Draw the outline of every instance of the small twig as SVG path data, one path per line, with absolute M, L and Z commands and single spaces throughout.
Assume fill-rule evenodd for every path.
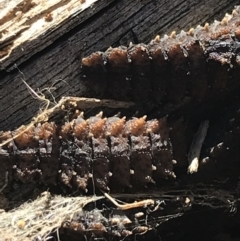
M 198 130 L 193 139 L 188 156 L 189 165 L 188 168 L 188 173 L 192 174 L 193 173 L 198 171 L 199 161 L 200 154 L 202 146 L 203 143 L 207 134 L 207 132 L 209 125 L 209 121 L 207 120 L 201 123 Z
M 150 199 L 147 199 L 142 201 L 136 202 L 129 204 L 130 203 L 124 204 L 120 204 L 115 201 L 109 194 L 105 193 L 104 192 L 104 196 L 112 202 L 118 209 L 123 210 L 127 210 L 135 208 L 144 207 L 151 205 L 154 205 L 155 204 L 154 200 Z

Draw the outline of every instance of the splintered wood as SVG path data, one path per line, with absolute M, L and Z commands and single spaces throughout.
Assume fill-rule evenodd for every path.
M 89 197 L 71 197 L 53 196 L 48 192 L 43 192 L 34 202 L 27 202 L 23 204 L 19 207 L 8 212 L 4 212 L 0 213 L 0 241 L 11 240 L 11 241 L 22 240 L 28 241 L 35 240 L 47 240 L 47 237 L 53 232 L 57 231 L 61 227 L 63 222 L 70 220 L 74 213 L 82 211 L 84 206 L 89 203 L 94 202 L 103 198 L 102 196 L 96 197 L 97 196 Z
M 0 0 L 0 69 L 3 69 L 20 56 L 23 50 L 27 54 L 32 55 L 50 44 L 64 32 L 70 30 L 77 25 L 84 21 L 96 12 L 113 1 L 103 1 L 107 3 L 99 3 L 96 8 L 92 5 L 102 1 L 94 0 L 55 0 L 51 1 L 37 0 Z M 40 43 L 43 36 L 45 40 L 44 43 Z M 77 18 L 75 17 L 82 12 L 82 14 Z M 56 31 L 60 33 L 56 35 Z

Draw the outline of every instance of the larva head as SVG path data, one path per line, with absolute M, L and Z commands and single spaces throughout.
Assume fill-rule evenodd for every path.
M 102 69 L 103 63 L 103 53 L 98 51 L 98 52 L 93 53 L 89 56 L 82 59 L 82 66 L 84 67 L 88 67 L 92 68 L 93 67 L 95 69 Z

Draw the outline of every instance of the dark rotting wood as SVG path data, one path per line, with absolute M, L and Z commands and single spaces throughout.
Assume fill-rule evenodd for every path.
M 167 117 L 167 123 L 170 127 L 170 135 L 171 145 L 167 150 L 177 161 L 174 171 L 177 177 L 175 180 L 161 180 L 159 185 L 155 186 L 151 189 L 136 193 L 117 193 L 112 196 L 126 202 L 139 201 L 150 198 L 159 201 L 165 201 L 167 205 L 162 204 L 160 209 L 154 214 L 147 208 L 140 209 L 139 212 L 146 212 L 139 223 L 134 217 L 135 211 L 117 216 L 122 220 L 127 216 L 133 225 L 128 228 L 116 224 L 116 229 L 112 228 L 110 221 L 115 214 L 115 210 L 106 200 L 102 202 L 94 214 L 95 203 L 83 212 L 75 215 L 71 222 L 64 224 L 61 230 L 61 241 L 65 237 L 79 240 L 80 234 L 93 238 L 108 238 L 107 234 L 114 233 L 114 237 L 122 238 L 121 233 L 124 229 L 126 234 L 134 234 L 129 236 L 129 240 L 147 238 L 150 232 L 144 232 L 152 228 L 158 231 L 150 239 L 176 240 L 180 238 L 193 240 L 218 240 L 223 237 L 239 239 L 239 213 L 237 209 L 239 205 L 239 155 L 238 144 L 240 140 L 239 125 L 239 88 L 224 88 L 232 83 L 225 82 L 227 69 L 211 59 L 218 57 L 212 50 L 214 45 L 218 51 L 223 47 L 213 41 L 207 54 L 209 58 L 207 65 L 214 70 L 208 75 L 203 73 L 200 68 L 196 70 L 196 75 L 201 75 L 202 79 L 207 79 L 212 87 L 217 90 L 215 95 L 199 105 L 190 105 L 185 108 L 183 103 L 167 106 L 166 113 L 173 113 Z M 4 138 L 11 138 L 12 132 L 5 132 L 27 123 L 36 113 L 39 109 L 39 103 L 32 98 L 21 80 L 22 77 L 34 90 L 40 88 L 49 100 L 52 96 L 47 94 L 53 84 L 56 89 L 52 94 L 57 102 L 62 96 L 115 97 L 107 93 L 86 84 L 82 77 L 80 66 L 82 57 L 97 51 L 104 51 L 111 46 L 128 45 L 131 40 L 136 47 L 140 43 L 147 43 L 158 34 L 165 33 L 169 34 L 175 30 L 179 33 L 182 28 L 186 31 L 200 23 L 204 26 L 205 22 L 214 19 L 221 19 L 227 11 L 231 11 L 238 1 L 198 1 L 143 1 L 139 2 L 115 1 L 104 7 L 86 21 L 67 32 L 62 33 L 53 43 L 46 42 L 43 48 L 36 48 L 34 52 L 24 55 L 24 51 L 19 54 L 18 59 L 7 59 L 5 67 L 1 72 L 1 110 L 0 128 L 5 134 Z M 10 159 L 18 164 L 22 163 L 17 168 L 18 177 L 10 178 L 8 171 L 9 163 L 7 162 L 9 150 L 2 151 L 1 156 L 4 162 L 1 182 L 2 200 L 7 202 L 9 208 L 31 198 L 35 198 L 37 194 L 49 188 L 33 181 L 36 176 L 42 176 L 37 167 L 39 162 L 35 160 L 29 170 L 21 158 L 28 152 L 29 161 L 40 153 L 40 167 L 46 170 L 48 161 L 56 154 L 47 156 L 44 149 L 52 146 L 40 139 L 36 140 L 40 146 L 36 148 L 36 141 L 30 138 L 30 144 L 27 139 L 28 150 L 24 147 L 20 152 L 16 147 L 13 154 L 20 154 L 18 159 Z M 187 157 L 194 135 L 198 132 L 199 127 L 204 120 L 209 120 L 209 129 L 200 153 L 198 172 L 191 175 L 187 173 L 188 162 Z M 151 106 L 141 110 L 138 104 L 137 108 L 130 108 L 129 116 L 138 109 L 137 117 L 146 110 L 152 110 L 148 114 L 149 120 L 159 117 L 162 113 Z M 101 160 L 102 156 L 98 149 L 99 145 L 107 146 L 111 143 L 92 136 L 90 146 Z M 197 86 L 190 86 L 187 90 L 192 90 L 192 95 L 199 94 L 196 98 L 204 99 L 201 93 L 205 91 L 209 92 L 207 85 Z M 54 134 L 54 126 L 46 122 L 33 127 L 34 133 L 41 128 L 48 134 Z M 184 213 L 181 217 L 177 217 L 162 223 L 165 214 L 178 214 Z M 195 64 L 204 64 L 205 60 L 200 53 L 195 60 L 193 54 L 191 61 Z M 105 179 L 106 167 L 100 169 L 96 167 L 100 178 Z M 51 187 L 53 193 L 69 193 L 68 190 Z M 125 91 L 120 85 L 118 93 L 124 90 L 127 97 L 132 94 L 129 85 Z M 134 51 L 134 46 L 131 50 L 132 57 L 141 53 L 141 47 Z M 128 140 L 137 147 L 138 139 L 131 136 Z M 56 171 L 59 166 L 59 159 L 55 158 L 52 163 Z M 22 175 L 24 171 L 30 178 L 28 183 L 22 183 L 24 179 Z M 239 70 L 231 73 L 234 80 L 238 80 Z M 185 74 L 180 70 L 170 74 L 176 79 L 176 73 Z M 230 55 L 221 55 L 220 59 L 231 59 Z M 143 69 L 145 73 L 149 73 L 148 65 L 144 65 Z M 105 114 L 109 116 L 116 114 L 118 110 L 114 113 L 108 110 Z M 113 59 L 114 53 L 110 50 L 106 53 Z M 132 69 L 136 74 L 140 69 L 134 65 Z M 70 148 L 62 156 L 69 158 Z M 155 143 L 150 141 L 151 146 L 147 141 L 147 151 Z M 51 138 L 52 143 L 62 146 L 61 142 L 56 142 Z M 101 208 L 107 204 L 110 208 L 110 216 L 109 210 Z M 146 78 L 137 76 L 143 84 Z M 39 153 L 29 153 L 34 147 Z M 109 149 L 105 148 L 104 153 L 110 156 Z M 142 181 L 142 169 L 137 173 Z M 49 173 L 44 173 L 44 181 L 49 177 Z M 117 66 L 112 63 L 110 68 L 117 70 Z M 128 74 L 129 69 L 123 65 L 123 70 Z M 184 61 L 180 68 L 185 69 L 186 64 Z M 158 86 L 158 89 L 165 91 L 164 86 Z M 64 111 L 64 121 L 69 117 Z M 181 94 L 171 101 L 176 102 Z M 146 143 L 143 137 L 139 143 Z M 156 228 L 156 221 L 162 224 Z M 211 232 L 204 232 L 211 226 Z M 105 88 L 106 80 L 100 88 Z M 133 98 L 138 98 L 138 90 Z M 134 188 L 139 180 L 134 180 Z M 77 179 L 73 178 L 71 182 L 76 183 Z M 229 213 L 235 217 L 229 219 Z M 85 230 L 76 230 L 76 228 L 85 228 Z M 67 166 L 66 171 L 73 171 Z M 174 58 L 172 51 L 169 57 Z M 92 115 L 91 109 L 87 116 Z M 61 126 L 58 121 L 55 126 Z M 156 144 L 161 143 L 156 138 Z M 152 180 L 157 180 L 154 174 Z M 101 180 L 99 187 L 103 188 Z M 88 222 L 84 223 L 83 216 Z M 239 36 L 236 30 L 235 37 Z M 194 46 L 199 50 L 199 45 Z M 115 84 L 120 80 L 120 75 Z M 127 185 L 128 181 L 121 184 Z M 135 161 L 134 166 L 138 167 Z M 149 168 L 143 171 L 148 172 Z M 79 195 L 80 191 L 74 194 Z M 174 37 L 174 32 L 170 35 Z M 170 65 L 165 66 L 170 69 Z

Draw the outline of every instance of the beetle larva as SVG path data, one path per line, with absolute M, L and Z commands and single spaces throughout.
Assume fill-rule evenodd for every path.
M 100 210 L 95 209 L 91 211 L 84 211 L 75 213 L 71 221 L 63 223 L 63 227 L 69 232 L 74 231 L 77 235 L 81 234 L 87 236 L 85 237 L 91 236 L 102 237 L 107 234 L 109 237 L 120 238 L 125 238 L 131 235 L 141 234 L 147 232 L 150 228 L 143 223 L 144 218 L 141 222 L 137 221 L 131 220 L 123 213 L 110 214 L 110 217 L 105 217 Z
M 2 132 L 0 136 L 1 143 L 11 138 L 13 139 L 0 148 L 0 157 L 2 165 L 1 172 L 1 183 L 3 182 L 6 170 L 9 175 L 9 180 L 18 180 L 24 183 L 33 182 L 39 182 L 47 185 L 60 183 L 71 188 L 79 188 L 85 191 L 93 189 L 93 184 L 97 189 L 106 190 L 123 190 L 132 187 L 138 189 L 151 183 L 158 182 L 163 178 L 176 177 L 173 171 L 172 148 L 165 119 L 158 119 L 146 120 L 146 116 L 129 119 L 116 117 L 104 118 L 100 115 L 94 116 L 86 120 L 80 114 L 77 118 L 63 125 L 58 125 L 52 122 L 39 123 L 34 126 L 23 126 L 12 132 Z
M 176 108 L 184 103 L 195 103 L 217 97 L 219 92 L 235 88 L 239 83 L 238 79 L 239 73 L 239 63 L 240 29 L 239 25 L 240 17 L 240 7 L 238 6 L 233 11 L 231 15 L 227 14 L 221 21 L 216 21 L 210 25 L 199 26 L 195 29 L 190 29 L 188 32 L 182 31 L 178 34 L 174 32 L 168 36 L 166 34 L 162 39 L 158 36 L 148 44 L 132 44 L 128 47 L 121 46 L 114 48 L 110 48 L 105 52 L 96 52 L 82 59 L 82 71 L 87 83 L 91 84 L 95 83 L 95 94 L 99 95 L 104 92 L 109 96 L 115 99 L 132 100 L 142 104 L 146 101 L 151 100 L 158 107 L 167 104 L 173 104 Z M 109 85 L 103 85 L 106 81 Z

